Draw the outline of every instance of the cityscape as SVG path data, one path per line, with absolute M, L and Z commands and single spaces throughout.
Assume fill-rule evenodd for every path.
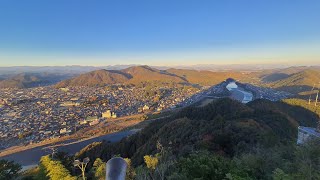
M 158 113 L 188 106 L 206 99 L 215 99 L 229 96 L 227 89 L 228 83 L 236 80 L 229 79 L 219 84 L 209 87 L 205 86 L 201 88 L 198 87 L 177 85 L 173 87 L 169 86 L 154 87 L 148 88 L 131 85 L 116 85 L 101 87 L 79 87 L 57 88 L 50 86 L 22 89 L 3 89 L 0 98 L 1 111 L 0 114 L 0 129 L 1 149 L 5 149 L 14 146 L 33 144 L 74 134 L 78 129 L 78 131 L 118 117 L 124 117 L 139 114 L 154 113 Z M 248 84 L 244 84 L 238 83 L 241 89 L 256 95 L 250 100 L 261 98 L 267 99 L 273 101 L 278 101 L 292 96 L 292 94 L 282 91 L 278 91 L 268 88 L 264 88 Z M 242 91 L 237 92 L 233 88 L 230 97 L 239 100 L 241 103 L 244 96 Z
M 161 111 L 167 109 L 174 108 L 193 94 L 199 92 L 199 89 L 178 87 L 171 88 L 167 87 L 155 88 L 148 90 L 156 94 L 148 96 L 145 88 L 127 87 L 118 86 L 120 87 L 110 87 L 92 88 L 88 87 L 70 88 L 62 88 L 58 89 L 50 87 L 44 87 L 25 89 L 8 89 L 2 90 L 0 104 L 1 102 L 0 127 L 1 149 L 16 145 L 37 143 L 44 140 L 56 138 L 74 133 L 77 130 L 93 125 L 110 118 L 114 118 L 126 116 L 152 111 Z
M 33 0 L 16 2 L 12 0 L 0 2 L 0 180 L 320 180 L 320 1 L 315 0 L 299 1 L 280 1 L 276 0 L 260 1 L 249 0 L 243 1 L 234 0 L 222 1 L 203 0 L 199 1 L 168 0 L 154 1 L 147 0 L 101 1 L 47 1 Z

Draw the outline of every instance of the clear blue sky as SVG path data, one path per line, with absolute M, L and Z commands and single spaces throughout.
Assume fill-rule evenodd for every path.
M 315 62 L 319 60 L 320 34 L 320 0 L 183 0 L 74 0 L 22 0 L 2 0 L 0 4 L 0 66 L 25 65 L 68 65 L 72 64 L 89 65 L 130 64 L 149 64 L 153 65 L 180 64 L 198 64 L 245 63 L 249 62 L 262 63 L 294 60 L 298 62 Z

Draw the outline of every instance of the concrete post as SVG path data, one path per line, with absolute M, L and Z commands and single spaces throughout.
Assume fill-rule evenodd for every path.
M 109 160 L 106 165 L 106 180 L 125 180 L 126 174 L 127 165 L 126 161 L 122 158 L 121 157 L 117 157 Z

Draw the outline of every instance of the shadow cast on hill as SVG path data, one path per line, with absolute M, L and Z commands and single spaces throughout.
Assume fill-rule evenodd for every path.
M 277 88 L 274 89 L 281 91 L 286 91 L 296 95 L 301 92 L 309 91 L 313 88 L 311 86 L 303 85 L 297 85 L 293 86 L 285 86 Z
M 262 82 L 265 83 L 275 82 L 280 80 L 285 79 L 289 77 L 290 77 L 290 75 L 283 73 L 275 73 L 261 77 L 262 78 Z
M 118 70 L 105 70 L 111 73 L 122 75 L 129 79 L 132 79 L 134 77 L 132 75 Z
M 165 70 L 161 70 L 160 73 L 162 74 L 169 75 L 170 76 L 179 78 L 183 80 L 184 81 L 188 82 L 188 80 L 184 77 L 179 76 L 175 74 L 169 72 Z

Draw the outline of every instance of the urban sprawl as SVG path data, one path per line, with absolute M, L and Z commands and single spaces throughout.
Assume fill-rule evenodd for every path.
M 204 99 L 209 98 L 213 99 L 222 97 L 226 95 L 226 81 L 225 83 L 210 87 L 184 86 L 159 86 L 140 87 L 136 86 L 122 85 L 99 87 L 81 87 L 55 88 L 51 86 L 23 89 L 2 89 L 0 95 L 0 150 L 17 145 L 26 145 L 34 143 L 38 143 L 50 139 L 57 138 L 73 134 L 79 130 L 87 127 L 96 125 L 109 119 L 139 114 L 155 112 L 160 112 L 180 107 L 184 107 L 191 104 L 199 102 Z M 271 89 L 258 87 L 246 84 L 245 89 L 255 94 L 255 98 L 265 98 L 273 101 L 289 97 L 289 93 L 275 91 Z

